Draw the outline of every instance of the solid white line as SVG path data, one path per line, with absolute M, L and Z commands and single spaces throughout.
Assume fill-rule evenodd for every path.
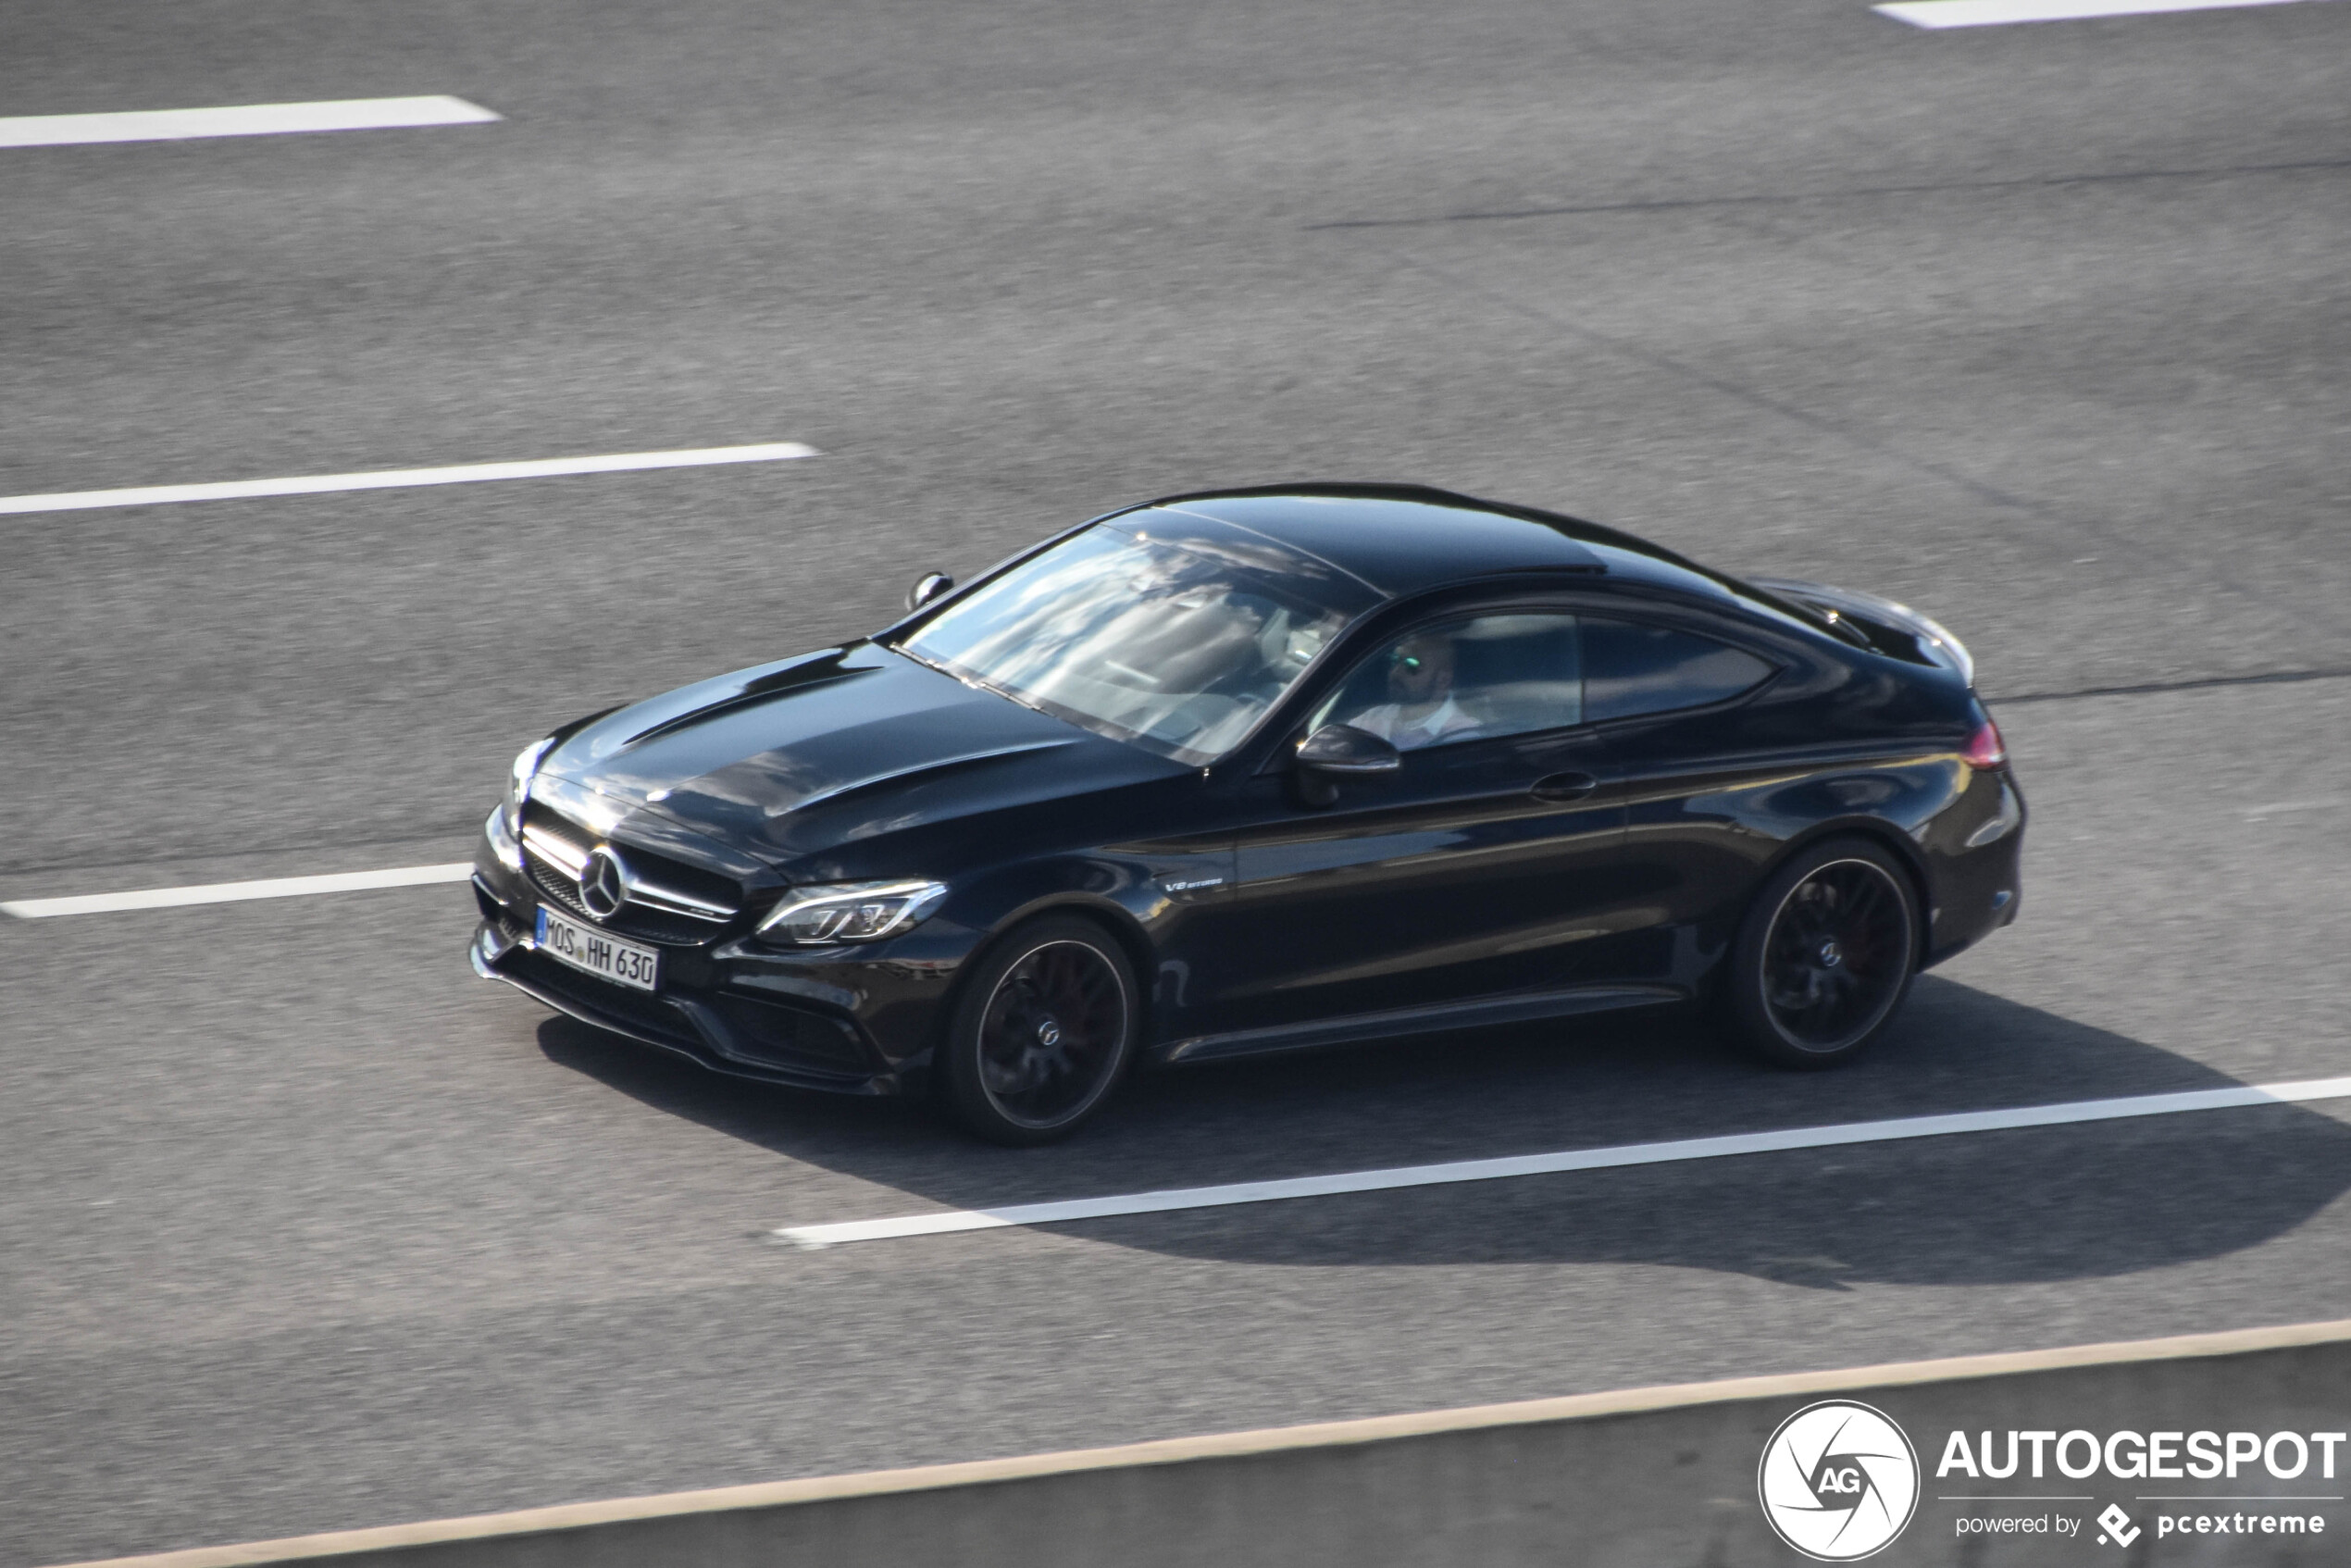
M 2295 3 L 2299 0 L 1898 0 L 1871 7 L 1880 14 L 1924 29 L 1945 29 L 2178 12 Z
M 136 142 L 429 126 L 498 121 L 501 116 L 459 98 L 444 95 L 164 110 L 0 118 L 0 147 Z
M 642 470 L 785 461 L 816 455 L 815 450 L 796 442 L 713 448 L 627 454 L 194 484 L 0 497 L 0 515 L 333 492 Z
M 466 881 L 471 874 L 471 865 L 461 863 L 106 893 L 0 902 L 0 913 L 24 919 L 168 907 Z
M 2351 1097 L 2351 1076 L 2341 1077 L 1855 1123 L 1133 1194 L 778 1228 L 774 1237 L 802 1248 L 1004 1227 L 1724 1157 Z

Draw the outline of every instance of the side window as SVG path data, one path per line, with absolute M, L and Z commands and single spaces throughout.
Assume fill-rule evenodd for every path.
M 1752 655 L 1694 633 L 1636 623 L 1587 618 L 1584 623 L 1585 716 L 1593 722 L 1703 705 L 1734 697 L 1754 687 L 1770 674 L 1773 666 Z
M 1340 722 L 1377 734 L 1405 752 L 1465 740 L 1498 738 L 1578 724 L 1583 718 L 1582 674 L 1575 617 L 1560 613 L 1492 614 L 1414 629 L 1380 650 L 1354 669 L 1313 716 L 1308 729 Z

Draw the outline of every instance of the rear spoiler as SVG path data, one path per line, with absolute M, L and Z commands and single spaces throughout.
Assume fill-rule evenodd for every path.
M 1942 625 L 1905 604 L 1862 591 L 1797 579 L 1760 578 L 1751 579 L 1756 586 L 1782 597 L 1792 599 L 1854 630 L 1876 652 L 1909 662 L 1954 670 L 1972 688 L 1975 672 L 1974 659 L 1964 645 Z

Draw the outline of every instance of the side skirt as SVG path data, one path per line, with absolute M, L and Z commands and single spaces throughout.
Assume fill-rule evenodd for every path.
M 1188 1063 L 1342 1045 L 1441 1030 L 1517 1023 L 1684 1002 L 1688 994 L 1679 988 L 1649 985 L 1585 986 L 1558 991 L 1519 994 L 1343 1016 L 1303 1023 L 1194 1037 L 1163 1044 L 1150 1052 L 1153 1059 L 1163 1064 Z

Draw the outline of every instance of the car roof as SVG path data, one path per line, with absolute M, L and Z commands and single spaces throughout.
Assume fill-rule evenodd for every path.
M 1599 525 L 1539 509 L 1487 501 L 1418 485 L 1309 483 L 1170 496 L 1130 510 L 1189 514 L 1247 529 L 1340 569 L 1387 598 L 1398 598 L 1482 577 L 1527 572 L 1573 572 L 1689 586 L 1694 573 L 1717 595 L 1729 588 L 1722 578 L 1654 545 Z

